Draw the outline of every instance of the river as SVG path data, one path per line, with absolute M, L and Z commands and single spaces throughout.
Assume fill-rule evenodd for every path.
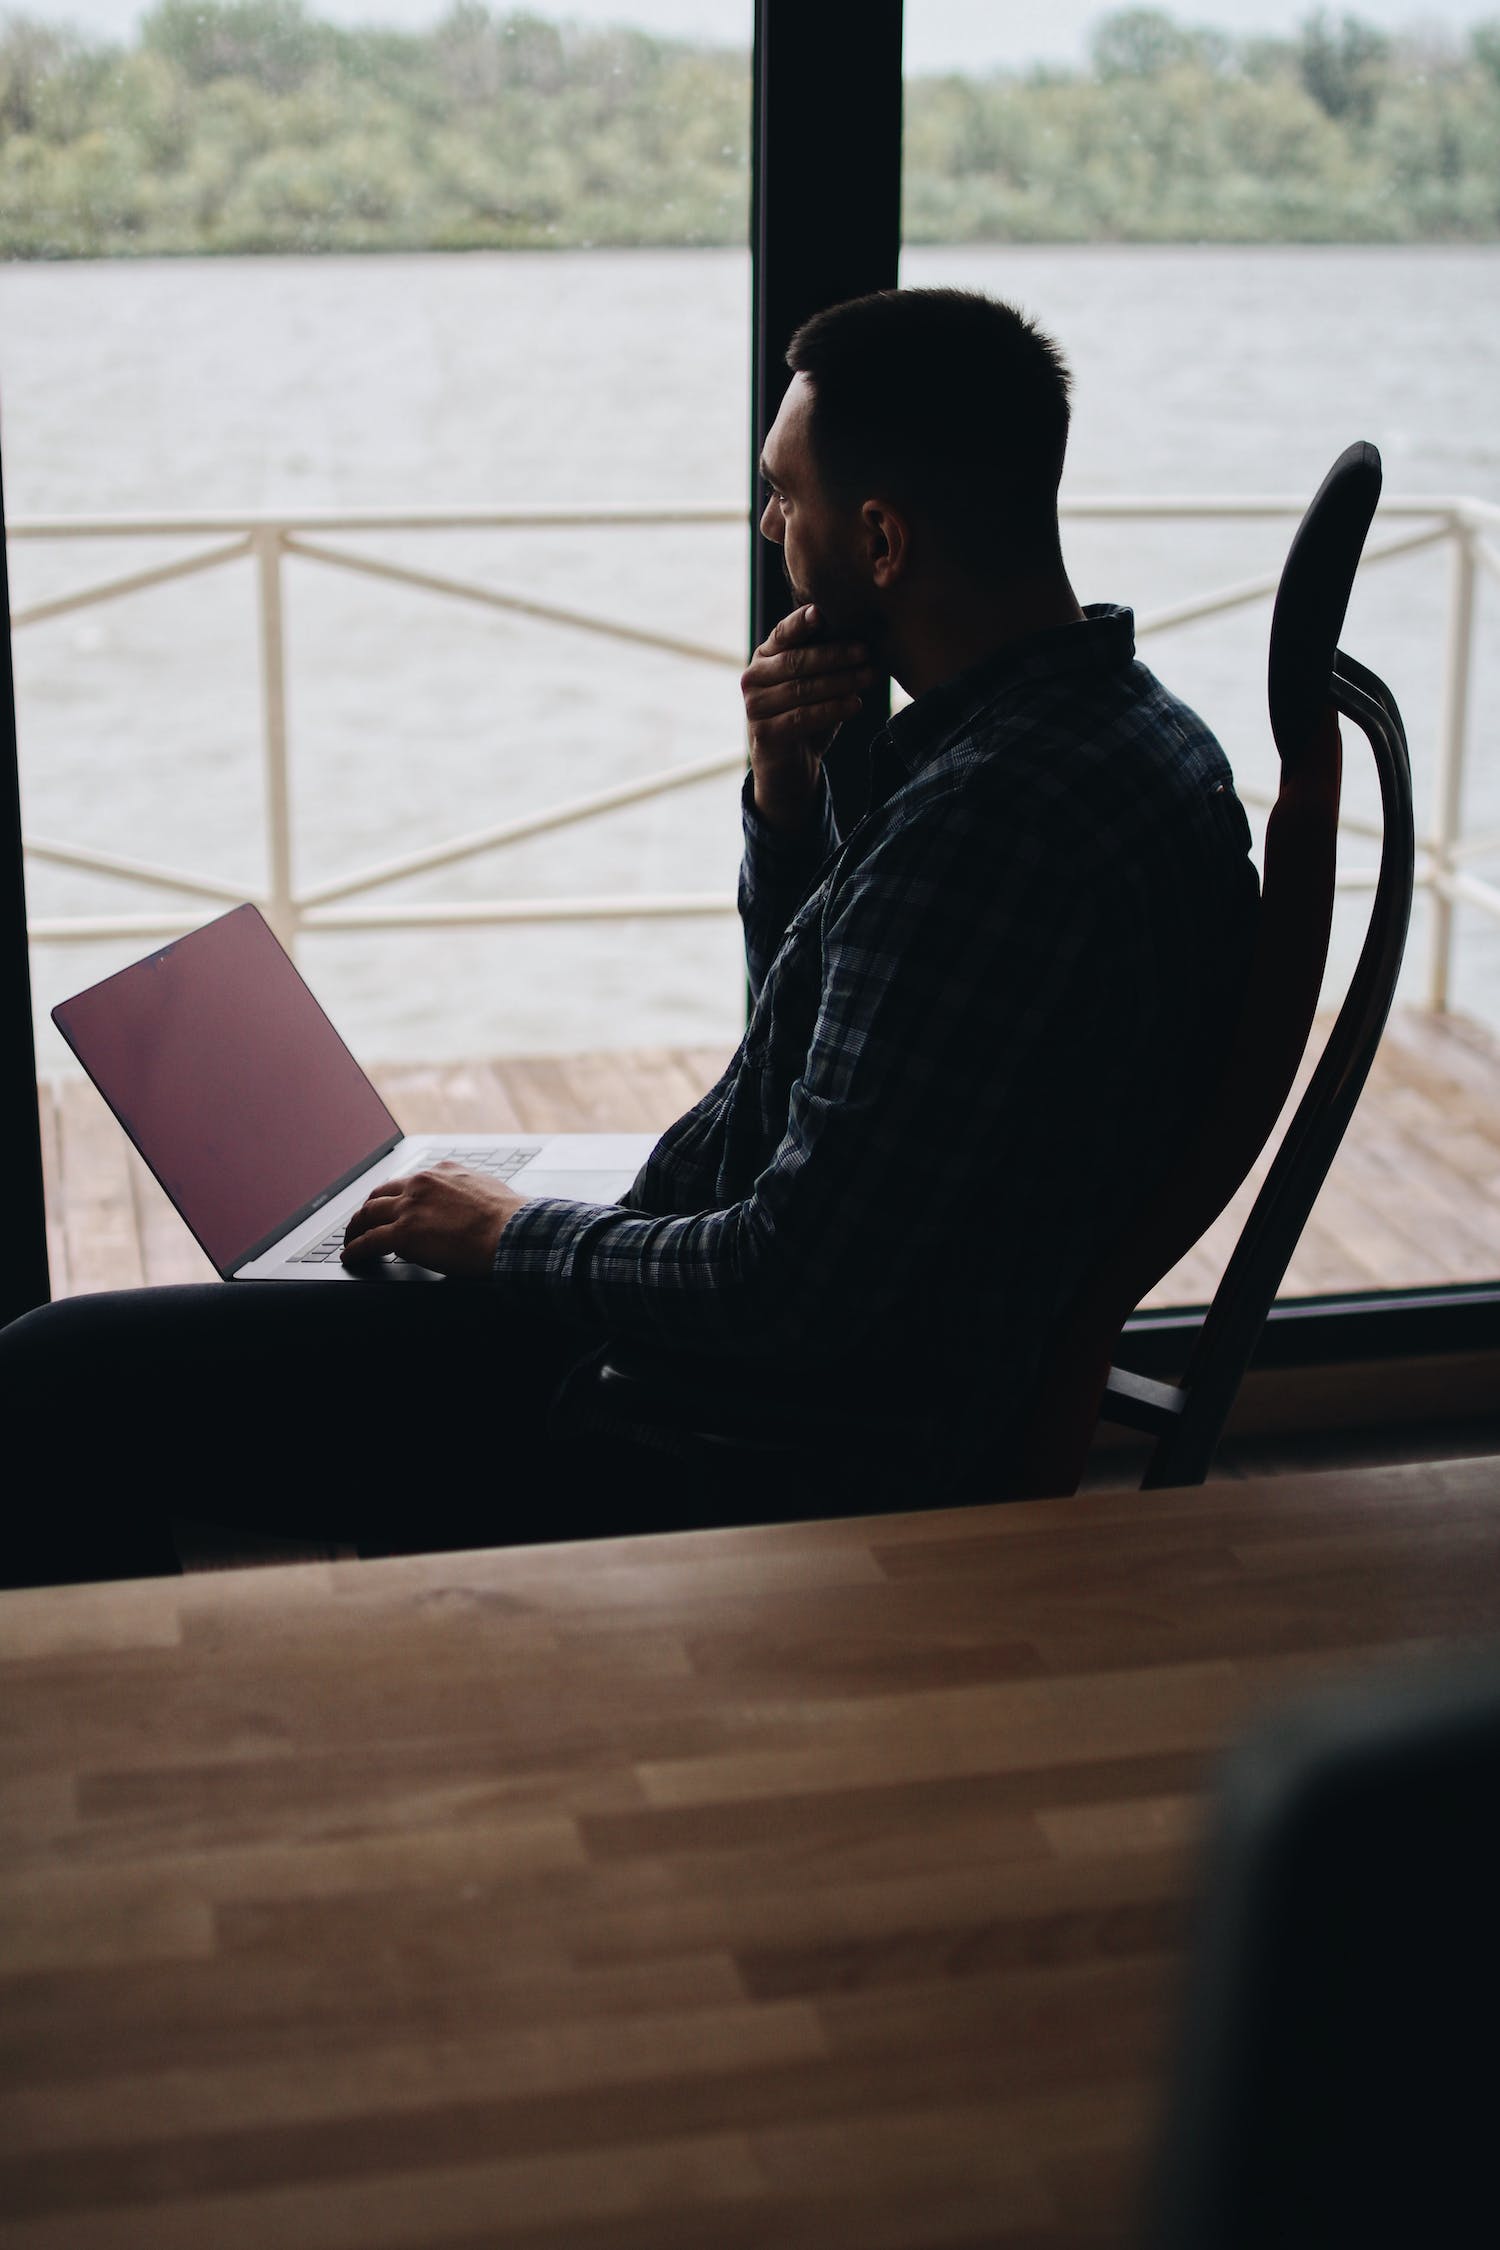
M 0 267 L 0 413 L 8 513 L 15 518 L 213 509 L 429 508 L 451 503 L 740 501 L 744 498 L 749 267 L 740 253 L 712 251 L 126 262 Z M 1075 425 L 1064 497 L 1308 494 L 1345 443 L 1368 436 L 1384 454 L 1387 499 L 1462 494 L 1500 502 L 1500 253 L 1489 249 L 1026 248 L 911 251 L 902 279 L 971 283 L 1020 302 L 1056 334 L 1075 369 Z M 692 664 L 292 562 L 286 567 L 289 717 L 299 882 L 314 882 L 635 774 L 737 746 L 741 732 L 735 665 Z M 253 579 L 244 563 L 18 633 L 17 693 L 27 830 L 256 887 L 264 878 Z M 743 996 L 733 922 L 634 923 L 307 937 L 303 966 L 358 1052 L 391 1059 L 732 1038 Z M 385 536 L 367 550 L 739 652 L 745 636 L 745 533 L 724 529 Z M 392 900 L 733 887 L 737 826 L 732 777 L 391 891 Z M 1171 526 L 1072 524 L 1068 549 L 1080 598 L 1130 601 L 1142 615 L 1195 591 L 1277 568 L 1290 525 Z M 1389 679 L 1407 716 L 1424 819 L 1439 723 L 1449 565 L 1440 549 L 1371 571 L 1356 591 L 1345 644 Z M 1268 782 L 1263 607 L 1151 640 L 1142 653 L 1216 725 L 1247 787 Z M 1480 590 L 1466 811 L 1469 828 L 1500 827 L 1500 604 L 1492 581 Z M 160 544 L 17 544 L 10 552 L 14 606 L 165 556 Z M 38 946 L 33 960 L 44 1067 L 62 1064 L 46 1007 L 143 948 L 128 943 Z M 1454 1003 L 1500 1023 L 1500 925 L 1460 912 Z M 141 911 L 147 893 L 33 862 L 32 913 Z M 1408 977 L 1415 996 L 1426 978 L 1425 911 L 1419 902 Z M 1351 958 L 1363 900 L 1341 904 L 1336 959 Z M 1350 802 L 1371 802 L 1356 752 Z

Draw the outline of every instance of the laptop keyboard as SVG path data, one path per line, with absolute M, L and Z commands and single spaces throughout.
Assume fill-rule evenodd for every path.
M 424 1167 L 450 1159 L 460 1162 L 468 1169 L 502 1180 L 509 1180 L 540 1153 L 540 1143 L 522 1146 L 510 1145 L 501 1148 L 476 1150 L 467 1145 L 434 1146 L 424 1158 Z M 344 1226 L 339 1224 L 287 1262 L 292 1263 L 329 1263 L 339 1260 L 344 1240 Z

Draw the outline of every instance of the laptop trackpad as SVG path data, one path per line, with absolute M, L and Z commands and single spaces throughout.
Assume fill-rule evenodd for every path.
M 556 1198 L 585 1203 L 614 1204 L 632 1183 L 633 1174 L 623 1174 L 618 1168 L 595 1172 L 580 1170 L 550 1170 L 539 1165 L 525 1167 L 509 1184 L 515 1192 L 529 1198 Z

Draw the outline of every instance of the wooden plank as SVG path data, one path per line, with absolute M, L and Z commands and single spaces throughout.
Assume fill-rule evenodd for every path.
M 564 1058 L 563 1069 L 566 1082 L 578 1105 L 578 1113 L 599 1130 L 630 1129 L 661 1132 L 688 1106 L 670 1075 L 644 1055 L 632 1055 L 628 1062 L 619 1056 L 596 1054 Z
M 501 1132 L 519 1129 L 520 1123 L 489 1065 L 480 1062 L 461 1061 L 439 1065 L 395 1065 L 374 1069 L 370 1075 L 403 1130 L 408 1133 Z
M 1422 1279 L 1481 1280 L 1500 1272 L 1500 1206 L 1491 1206 L 1474 1194 L 1467 1180 L 1446 1175 L 1441 1163 L 1389 1122 L 1377 1132 L 1373 1112 L 1359 1136 L 1348 1136 L 1335 1162 L 1343 1174 L 1384 1205 L 1391 1225 L 1412 1245 L 1409 1272 L 1392 1276 L 1395 1281 Z
M 1386 1276 L 1412 1266 L 1413 1242 L 1392 1224 L 1384 1198 L 1365 1193 L 1349 1168 L 1336 1165 L 1316 1203 L 1304 1237 L 1316 1245 L 1322 1271 L 1343 1276 L 1342 1282 L 1336 1278 L 1330 1286 L 1384 1286 Z
M 1393 1014 L 1361 1102 L 1288 1269 L 1283 1294 L 1316 1294 L 1348 1288 L 1410 1286 L 1489 1278 L 1500 1272 L 1500 1161 L 1491 1162 L 1490 1133 L 1500 1134 L 1500 1049 L 1483 1029 L 1460 1019 L 1401 1009 Z M 1194 1252 L 1144 1300 L 1150 1307 L 1203 1302 L 1212 1291 L 1274 1154 L 1274 1145 Z M 1300 1072 L 1288 1115 L 1311 1073 L 1311 1061 Z M 1329 1024 L 1325 1017 L 1316 1043 L 1319 1052 Z
M 628 1060 L 631 1070 L 639 1072 L 644 1082 L 650 1085 L 656 1113 L 651 1120 L 661 1131 L 692 1107 L 722 1074 L 728 1055 L 717 1050 L 680 1050 L 669 1047 L 633 1051 Z
M 653 1122 L 648 1090 L 624 1073 L 612 1057 L 599 1054 L 580 1054 L 557 1058 L 561 1079 L 575 1116 L 584 1130 L 649 1129 Z
M 493 1066 L 505 1088 L 524 1132 L 587 1131 L 597 1129 L 598 1121 L 581 1108 L 578 1094 L 560 1057 L 499 1058 Z
M 526 1130 L 506 1083 L 501 1065 L 493 1059 L 474 1064 L 475 1099 L 479 1113 L 485 1121 L 480 1129 L 501 1132 L 520 1132 Z
M 60 1098 L 58 1083 L 44 1080 L 38 1084 L 39 1124 L 42 1159 L 46 1234 L 51 1295 L 56 1299 L 72 1293 L 73 1287 L 68 1252 L 63 1186 L 61 1177 Z
M 146 1279 L 129 1177 L 130 1145 L 93 1086 L 86 1079 L 70 1078 L 58 1082 L 59 1163 L 67 1273 L 72 1291 L 141 1287 Z
M 131 1148 L 128 1153 L 128 1171 L 132 1210 L 145 1282 L 152 1286 L 214 1281 L 217 1277 L 213 1267 L 144 1163 Z
M 732 1057 L 732 1052 L 729 1048 L 693 1046 L 675 1051 L 680 1055 L 684 1069 L 703 1092 L 716 1083 L 723 1073 Z
M 1377 1063 L 1406 1078 L 1421 1077 L 1430 1083 L 1445 1109 L 1466 1097 L 1494 1123 L 1496 1110 L 1497 1049 L 1495 1039 L 1485 1027 L 1461 1015 L 1408 1008 L 1393 1012 Z

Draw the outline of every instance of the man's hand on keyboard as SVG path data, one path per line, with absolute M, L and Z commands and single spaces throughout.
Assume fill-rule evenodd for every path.
M 451 1162 L 381 1183 L 347 1222 L 342 1258 L 348 1268 L 372 1265 L 389 1254 L 456 1278 L 489 1278 L 503 1226 L 525 1199 L 503 1183 Z

